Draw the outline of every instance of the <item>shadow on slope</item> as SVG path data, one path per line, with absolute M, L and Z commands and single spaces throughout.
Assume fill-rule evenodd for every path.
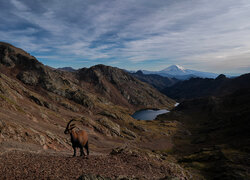
M 229 95 L 221 97 L 211 97 L 189 100 L 187 100 L 182 103 L 171 113 L 159 116 L 158 120 L 162 121 L 171 120 L 177 120 L 183 124 L 183 129 L 188 130 L 189 131 L 180 131 L 174 136 L 175 153 L 180 163 L 187 167 L 192 169 L 198 173 L 202 173 L 207 179 L 249 179 L 250 161 L 250 150 L 249 146 L 250 138 L 249 134 L 250 130 L 250 123 L 249 119 L 250 115 L 250 89 L 241 89 Z

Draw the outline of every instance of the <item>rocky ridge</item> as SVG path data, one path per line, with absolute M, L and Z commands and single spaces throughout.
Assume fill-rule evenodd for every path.
M 250 78 L 250 74 L 248 73 L 235 78 L 228 78 L 224 75 L 222 74 L 218 76 L 218 77 L 214 79 L 210 78 L 192 78 L 188 80 L 179 82 L 170 87 L 167 87 L 161 92 L 172 98 L 180 101 L 181 100 L 190 99 L 199 97 L 218 96 L 222 96 L 230 94 L 239 89 L 243 89 L 250 88 L 249 84 Z

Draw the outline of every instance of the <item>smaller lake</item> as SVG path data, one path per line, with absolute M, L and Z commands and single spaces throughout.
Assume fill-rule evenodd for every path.
M 171 111 L 169 111 L 164 109 L 160 110 L 152 110 L 148 109 L 150 110 L 141 110 L 136 112 L 131 116 L 135 119 L 142 120 L 154 120 L 158 115 L 166 113 Z

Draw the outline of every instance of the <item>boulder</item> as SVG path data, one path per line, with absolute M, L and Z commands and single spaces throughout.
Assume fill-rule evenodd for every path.
M 33 72 L 20 72 L 17 76 L 18 79 L 24 83 L 28 85 L 34 86 L 35 85 L 38 83 L 38 79 L 36 74 Z

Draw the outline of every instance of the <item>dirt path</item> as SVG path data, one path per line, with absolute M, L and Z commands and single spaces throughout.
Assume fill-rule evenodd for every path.
M 81 157 L 71 157 L 70 155 L 62 154 L 28 153 L 30 152 L 14 151 L 10 151 L 0 155 L 0 179 L 70 179 L 75 179 L 79 178 L 82 174 L 98 174 L 105 177 L 116 178 L 119 176 L 132 177 L 137 177 L 141 179 L 158 179 L 167 176 L 176 176 L 175 170 L 168 165 L 163 163 L 158 160 L 151 158 L 134 154 L 130 154 L 122 153 L 115 155 L 91 155 L 88 160 Z

